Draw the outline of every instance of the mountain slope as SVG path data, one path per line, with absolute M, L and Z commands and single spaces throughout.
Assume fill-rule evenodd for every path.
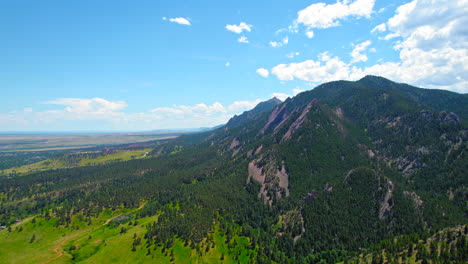
M 78 216 L 85 221 L 94 222 L 109 210 L 136 207 L 143 201 L 147 202 L 139 212 L 117 223 L 114 228 L 127 228 L 133 220 L 154 219 L 135 236 L 134 259 L 163 258 L 160 253 L 175 254 L 174 259 L 180 262 L 182 251 L 194 261 L 205 261 L 215 254 L 218 260 L 263 263 L 315 263 L 323 259 L 332 262 L 344 260 L 375 243 L 404 234 L 430 232 L 442 227 L 467 224 L 467 132 L 462 113 L 453 112 L 460 108 L 445 108 L 444 98 L 427 100 L 429 91 L 371 76 L 355 82 L 342 81 L 327 83 L 282 102 L 272 99 L 241 115 L 234 117 L 224 126 L 213 131 L 183 136 L 156 147 L 151 154 L 153 158 L 88 167 L 39 172 L 27 175 L 0 179 L 2 224 L 11 225 L 15 220 L 34 215 L 39 219 L 53 218 L 57 228 L 82 225 L 73 223 Z M 82 260 L 90 259 L 101 250 L 99 245 L 91 249 L 78 240 L 69 239 L 73 250 L 66 250 L 70 261 L 77 255 Z M 458 104 L 465 104 L 466 96 L 449 93 Z M 119 241 L 119 234 L 112 234 Z M 31 223 L 24 221 L 25 228 Z

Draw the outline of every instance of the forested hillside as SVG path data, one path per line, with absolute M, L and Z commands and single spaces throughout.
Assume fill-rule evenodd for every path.
M 154 146 L 151 152 L 145 151 L 145 158 L 71 168 L 45 170 L 18 175 L 13 173 L 0 179 L 0 239 L 0 263 L 45 263 L 102 262 L 106 254 L 118 254 L 118 258 L 108 259 L 103 262 L 124 263 L 398 263 L 463 263 L 468 261 L 466 236 L 468 191 L 467 122 L 468 96 L 444 91 L 421 89 L 374 76 L 368 76 L 356 82 L 340 81 L 327 83 L 282 102 L 275 98 L 259 105 L 251 111 L 232 118 L 227 124 L 212 131 L 183 136 Z

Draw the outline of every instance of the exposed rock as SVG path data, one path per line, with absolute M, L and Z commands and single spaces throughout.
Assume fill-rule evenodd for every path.
M 317 99 L 313 99 L 304 109 L 301 114 L 291 125 L 288 130 L 284 135 L 282 139 L 282 141 L 288 140 L 295 131 L 299 129 L 307 118 L 307 114 L 308 114 L 312 106 L 317 103 Z
M 293 239 L 294 243 L 295 243 L 301 238 L 302 234 L 306 231 L 304 225 L 304 220 L 300 210 L 295 209 L 297 210 L 292 210 L 286 212 L 280 216 L 280 221 L 281 225 L 279 234 L 280 236 L 286 234 L 290 235 Z
M 294 112 L 288 114 L 286 113 L 283 115 L 281 121 L 277 124 L 273 130 L 273 134 L 276 134 L 281 127 L 287 122 L 289 121 L 291 117 L 297 110 L 292 111 Z
M 276 106 L 272 112 L 269 116 L 268 120 L 264 127 L 259 131 L 259 134 L 264 134 L 266 130 L 270 127 L 270 125 L 276 121 L 277 122 L 278 117 L 279 117 L 285 113 L 285 110 L 286 104 L 284 104 L 280 107 L 281 106 Z
M 287 173 L 284 162 L 282 164 L 281 168 L 279 169 L 274 161 L 270 160 L 267 162 L 263 162 L 263 166 L 255 165 L 262 160 L 254 160 L 248 164 L 248 175 L 247 184 L 249 184 L 252 179 L 256 181 L 262 185 L 260 191 L 258 195 L 263 200 L 271 205 L 275 199 L 279 199 L 283 197 L 289 196 L 289 176 Z
M 230 146 L 229 149 L 230 150 L 231 150 L 239 146 L 240 144 L 240 142 L 236 136 L 232 141 Z
M 344 119 L 344 114 L 343 110 L 339 107 L 338 106 L 335 110 L 335 114 L 342 120 Z
M 354 169 L 351 169 L 347 174 L 345 177 L 343 182 L 345 183 L 349 181 L 350 177 L 354 172 Z
M 226 127 L 232 128 L 233 127 L 237 127 L 242 125 L 252 120 L 254 120 L 260 117 L 262 113 L 270 111 L 274 109 L 274 107 L 281 103 L 281 101 L 275 97 L 267 101 L 259 103 L 256 107 L 249 111 L 246 111 L 242 114 L 238 116 L 236 115 L 232 118 L 230 119 L 226 125 Z
M 252 178 L 258 182 L 262 184 L 264 183 L 265 179 L 265 175 L 263 175 L 261 167 L 257 167 L 255 163 L 256 163 L 256 160 L 253 161 L 248 164 L 248 176 L 247 183 L 251 183 L 250 182 Z
M 239 152 L 240 152 L 241 148 L 238 148 L 234 150 L 231 156 L 232 157 L 236 156 Z
M 266 187 L 265 180 L 266 176 L 263 172 L 263 167 L 259 167 L 255 164 L 257 160 L 253 160 L 255 161 L 250 162 L 248 168 L 249 175 L 247 180 L 247 184 L 249 184 L 251 180 L 252 179 L 253 179 L 261 184 L 261 188 L 258 194 L 258 198 L 262 199 L 263 200 L 271 206 L 272 202 L 270 198 L 269 200 L 268 193 Z
M 391 209 L 393 207 L 393 203 L 391 199 L 393 194 L 394 188 L 395 187 L 392 181 L 388 180 L 385 185 L 387 191 L 383 200 L 380 205 L 379 214 L 379 219 L 382 220 L 386 217 L 388 213 Z
M 312 191 L 307 194 L 307 195 L 302 198 L 301 199 L 301 200 L 306 201 L 312 200 L 316 198 L 317 198 L 317 192 L 316 190 L 312 190 Z
M 460 119 L 459 118 L 456 114 L 452 112 L 448 113 L 444 111 L 443 111 L 439 113 L 438 120 L 445 123 L 458 124 L 460 123 Z
M 279 179 L 279 186 L 284 189 L 286 194 L 285 195 L 286 197 L 289 196 L 289 175 L 287 174 L 284 162 L 282 164 L 281 170 L 278 170 L 276 174 L 276 175 Z
M 325 192 L 330 193 L 333 191 L 333 186 L 331 184 L 327 183 L 326 185 L 325 183 L 324 190 Z
M 254 154 L 257 155 L 258 155 L 263 148 L 263 145 L 261 145 L 256 149 Z
M 247 157 L 250 157 L 248 158 L 252 157 L 253 151 L 254 150 L 251 150 L 247 151 Z
M 419 196 L 414 192 L 412 192 L 404 191 L 404 195 L 412 199 L 414 203 L 418 209 L 422 208 L 423 202 L 423 201 L 420 196 Z
M 408 176 L 412 175 L 417 169 L 425 168 L 427 165 L 418 159 L 416 158 L 412 160 L 408 160 L 408 158 L 406 157 L 398 157 L 397 159 L 389 161 L 389 166 L 393 167 L 397 169 L 402 172 L 403 175 Z
M 396 127 L 400 122 L 401 121 L 401 117 L 399 116 L 397 117 L 392 120 L 388 122 L 386 127 L 388 128 L 392 127 Z
M 419 147 L 416 151 L 420 153 L 425 155 L 430 154 L 430 150 L 423 146 Z
M 239 153 L 242 148 L 241 144 L 238 138 L 236 136 L 232 141 L 230 145 L 229 150 L 233 150 L 232 157 L 233 157 Z

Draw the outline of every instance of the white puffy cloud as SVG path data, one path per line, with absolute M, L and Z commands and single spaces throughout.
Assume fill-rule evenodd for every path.
M 79 98 L 58 98 L 57 100 L 45 102 L 44 104 L 62 105 L 65 106 L 64 111 L 69 113 L 82 114 L 96 114 L 109 113 L 124 109 L 128 105 L 123 101 L 110 101 L 100 98 L 85 99 Z
M 281 42 L 270 41 L 269 43 L 271 47 L 275 48 L 280 47 L 281 47 L 288 44 L 289 43 L 289 39 L 287 35 L 286 37 L 283 38 Z
M 183 128 L 196 127 L 213 126 L 225 123 L 233 116 L 235 115 L 251 109 L 263 100 L 257 99 L 250 101 L 236 101 L 226 106 L 218 102 L 213 103 L 209 105 L 203 103 L 192 105 L 175 105 L 171 107 L 158 107 L 150 110 L 149 112 L 130 115 L 127 116 L 128 122 L 135 123 L 139 120 L 146 122 L 156 127 L 175 128 Z
M 307 32 L 306 30 L 305 36 L 306 34 L 307 38 L 312 39 L 314 36 L 314 31 L 312 30 L 308 30 Z
M 294 89 L 293 90 L 293 95 L 295 96 L 300 93 L 304 92 L 306 90 L 298 89 L 300 88 L 296 88 Z
M 385 32 L 387 28 L 385 23 L 381 23 L 383 24 L 380 24 L 375 27 L 371 30 L 371 33 L 373 33 L 377 31 L 381 32 Z
M 249 110 L 253 108 L 263 100 L 257 99 L 256 100 L 250 101 L 236 101 L 230 104 L 227 108 L 228 112 L 236 112 Z
M 275 47 L 281 47 L 282 45 L 282 43 L 278 42 L 270 41 L 269 43 L 271 47 L 277 48 Z
M 351 63 L 362 62 L 364 62 L 368 60 L 368 59 L 367 55 L 363 53 L 368 47 L 370 44 L 371 46 L 371 41 L 367 40 L 355 46 L 355 47 L 350 54 L 352 58 Z
M 229 67 L 231 64 L 229 61 L 225 63 L 225 67 Z
M 379 75 L 397 81 L 409 83 L 423 87 L 447 89 L 464 93 L 468 92 L 467 72 L 468 58 L 465 51 L 455 50 L 448 48 L 447 49 L 427 52 L 417 49 L 413 50 L 405 50 L 400 53 L 401 62 L 388 62 L 367 67 L 359 68 L 343 61 L 337 57 L 331 57 L 327 54 L 323 55 L 317 60 L 308 60 L 303 62 L 286 64 L 280 64 L 271 69 L 271 73 L 275 75 L 280 81 L 290 81 L 296 79 L 302 80 L 314 83 L 321 83 L 336 80 L 357 80 L 369 74 L 374 75 Z
M 352 68 L 338 57 L 333 57 L 326 52 L 319 55 L 319 60 L 307 60 L 303 62 L 286 64 L 280 64 L 271 69 L 272 74 L 282 81 L 290 81 L 296 79 L 294 78 L 311 82 L 325 82 L 335 80 L 346 79 L 359 73 L 358 69 L 352 66 Z
M 267 78 L 269 75 L 269 71 L 267 69 L 263 68 L 260 68 L 255 71 L 261 76 L 265 78 Z
M 310 5 L 304 9 L 299 11 L 295 24 L 302 24 L 309 29 L 318 28 L 325 28 L 334 27 L 340 25 L 340 21 L 351 16 L 360 17 L 370 17 L 376 0 L 359 0 L 351 1 L 347 0 L 339 1 L 333 4 L 319 3 L 315 3 Z
M 399 34 L 395 33 L 390 33 L 385 36 L 386 37 L 380 38 L 379 36 L 379 39 L 388 40 L 398 37 L 399 37 Z
M 240 22 L 240 24 L 238 25 L 232 24 L 234 25 L 229 25 L 229 24 L 224 27 L 229 31 L 239 34 L 245 31 L 251 32 L 251 28 L 254 26 L 248 24 L 244 22 Z
M 292 94 L 282 93 L 274 93 L 270 96 L 273 97 L 275 97 L 280 100 L 283 101 L 287 99 L 297 95 L 298 94 L 302 92 L 304 92 L 304 90 L 297 88 L 296 88 L 292 90 Z
M 240 36 L 237 41 L 240 43 L 249 43 L 249 42 L 248 38 L 244 36 Z
M 227 112 L 223 105 L 218 102 L 216 102 L 211 105 L 207 105 L 202 103 L 201 104 L 197 104 L 193 106 L 177 105 L 172 106 L 174 107 L 158 107 L 149 111 L 152 113 L 158 114 L 177 115 L 202 114 L 225 113 Z
M 188 18 L 181 17 L 177 17 L 175 18 L 169 18 L 169 21 L 175 23 L 183 25 L 190 26 L 191 24 Z M 163 17 L 163 20 L 167 20 L 167 18 L 165 17 Z
M 275 97 L 280 100 L 283 101 L 290 97 L 291 97 L 291 95 L 284 93 L 274 93 L 273 92 L 272 97 Z
M 105 124 L 110 126 L 121 122 L 127 115 L 123 111 L 127 106 L 126 102 L 122 101 L 111 101 L 100 98 L 82 99 L 84 98 L 59 98 L 55 100 L 42 103 L 46 105 L 56 105 L 61 107 L 59 109 L 39 111 L 35 111 L 31 108 L 25 108 L 24 111 L 14 111 L 6 114 L 0 112 L 0 127 L 7 127 L 12 130 L 28 130 L 41 128 L 45 130 L 87 130 L 89 123 Z M 99 126 L 93 129 L 107 129 Z
M 401 61 L 399 69 L 393 69 L 392 74 L 397 75 L 396 71 L 403 75 L 399 79 L 403 81 L 409 81 L 423 86 L 448 89 L 464 92 L 468 92 L 468 31 L 466 26 L 468 22 L 468 0 L 415 0 L 399 7 L 393 17 L 388 20 L 387 27 L 393 36 L 399 36 L 402 40 L 395 45 L 395 49 L 399 51 Z
M 408 83 L 422 87 L 446 89 L 464 93 L 468 92 L 468 27 L 465 27 L 468 23 L 468 1 L 464 0 L 415 0 L 397 8 L 396 14 L 385 23 L 385 28 L 388 33 L 383 39 L 388 40 L 399 38 L 393 48 L 399 53 L 399 61 L 370 64 L 364 67 L 358 67 L 351 65 L 358 61 L 366 61 L 367 57 L 363 53 L 371 42 L 364 42 L 356 46 L 351 53 L 351 62 L 346 62 L 327 53 L 322 53 L 317 60 L 307 60 L 299 63 L 279 64 L 271 69 L 271 73 L 282 81 L 297 79 L 315 83 L 320 83 L 338 79 L 356 80 L 368 74 L 379 75 L 396 81 Z M 332 25 L 335 23 L 321 23 L 307 20 L 307 24 L 315 27 Z M 375 30 L 383 31 L 384 26 L 378 25 Z M 354 0 L 350 5 L 359 2 Z M 329 5 L 319 5 L 324 8 Z
M 92 129 L 97 130 L 107 130 L 111 129 L 136 131 L 134 130 L 147 130 L 169 128 L 185 128 L 211 126 L 222 124 L 228 121 L 231 117 L 235 115 L 251 109 L 263 100 L 258 99 L 254 100 L 235 101 L 225 106 L 218 102 L 207 104 L 202 103 L 193 105 L 176 105 L 169 107 L 157 107 L 145 112 L 135 113 L 127 113 L 123 111 L 128 105 L 122 101 L 111 101 L 100 98 L 85 99 L 79 98 L 60 98 L 44 104 L 62 106 L 63 108 L 56 110 L 35 111 L 27 107 L 22 111 L 13 111 L 9 113 L 0 113 L 0 127 L 7 127 L 12 130 L 37 129 L 41 127 L 46 130 L 85 130 L 89 129 L 89 124 L 93 124 Z
M 456 49 L 468 47 L 468 31 L 466 26 L 468 19 L 466 15 L 468 11 L 468 1 L 464 0 L 442 0 L 438 1 L 432 0 L 413 0 L 413 1 L 399 7 L 395 16 L 388 20 L 387 25 L 389 30 L 403 38 L 403 46 L 410 48 L 418 48 L 423 50 L 427 50 L 449 46 Z

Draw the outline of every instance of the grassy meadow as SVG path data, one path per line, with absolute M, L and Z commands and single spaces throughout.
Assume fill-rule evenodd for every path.
M 210 239 L 206 239 L 194 248 L 175 237 L 171 247 L 155 246 L 147 247 L 144 236 L 147 225 L 158 221 L 158 214 L 150 217 L 136 218 L 136 210 L 122 209 L 114 211 L 108 210 L 96 217 L 89 219 L 80 214 L 74 215 L 70 224 L 56 226 L 57 219 L 53 217 L 47 219 L 42 216 L 30 217 L 12 226 L 11 230 L 5 229 L 0 232 L 0 263 L 18 264 L 39 263 L 167 263 L 248 263 L 249 259 L 255 255 L 255 250 L 249 248 L 250 244 L 248 238 L 240 236 L 234 236 L 228 244 L 226 237 L 219 233 L 217 226 L 209 235 Z M 232 249 L 228 249 L 230 243 Z

